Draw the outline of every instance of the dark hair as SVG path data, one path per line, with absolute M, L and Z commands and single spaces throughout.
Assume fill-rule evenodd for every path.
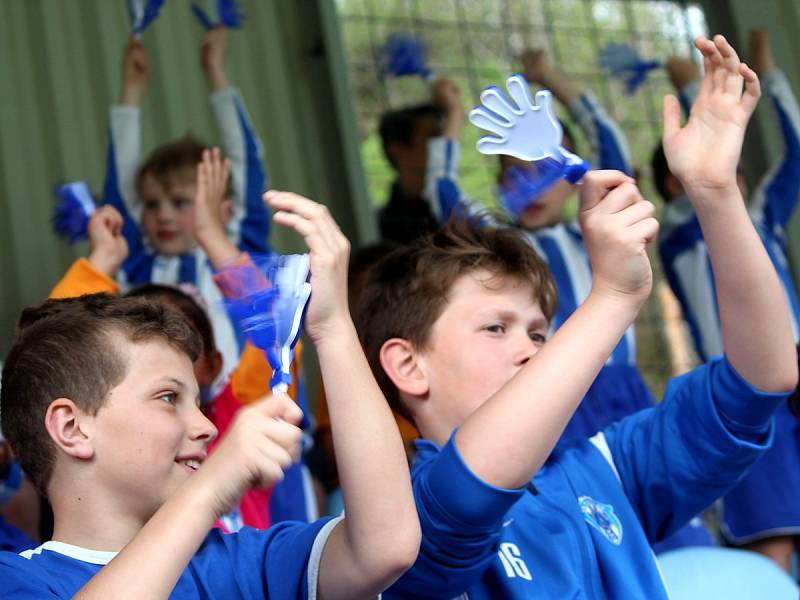
M 82 410 L 94 415 L 103 406 L 108 392 L 123 380 L 127 371 L 127 354 L 117 338 L 121 335 L 131 343 L 160 340 L 195 360 L 200 348 L 200 340 L 182 316 L 161 304 L 142 298 L 119 297 L 106 294 L 92 294 L 75 298 L 49 300 L 38 306 L 24 309 L 19 319 L 16 334 L 2 371 L 2 387 L 0 391 L 0 427 L 26 473 L 40 492 L 45 494 L 55 461 L 55 446 L 45 427 L 44 417 L 50 402 L 59 397 L 69 398 Z
M 799 382 L 791 396 L 787 400 L 788 406 L 793 415 L 797 418 L 800 418 L 800 384 Z M 800 343 L 796 347 L 796 351 L 798 359 L 798 368 L 800 368 Z
M 400 401 L 399 393 L 380 365 L 380 351 L 384 343 L 391 338 L 405 339 L 418 349 L 426 348 L 432 327 L 447 305 L 450 290 L 459 277 L 480 270 L 486 270 L 494 275 L 510 277 L 530 284 L 545 316 L 550 319 L 555 311 L 557 299 L 555 285 L 547 266 L 517 229 L 509 227 L 478 227 L 462 217 L 451 220 L 441 230 L 394 251 L 371 269 L 362 292 L 356 316 L 359 335 L 370 366 L 384 394 L 394 409 L 407 418 L 413 418 Z
M 667 180 L 672 175 L 663 149 L 663 145 L 659 142 L 653 153 L 651 160 L 651 169 L 653 182 L 659 194 L 665 202 L 669 202 L 673 199 L 667 187 Z
M 430 120 L 440 127 L 442 113 L 440 109 L 430 102 L 401 109 L 386 112 L 381 117 L 379 127 L 379 134 L 382 140 L 385 155 L 390 162 L 394 164 L 387 147 L 393 143 L 401 144 L 406 146 L 410 144 L 413 134 L 420 122 Z
M 158 302 L 163 302 L 169 307 L 177 311 L 188 319 L 189 323 L 199 334 L 203 344 L 202 353 L 206 354 L 216 350 L 211 322 L 205 310 L 191 295 L 176 287 L 167 285 L 149 283 L 135 287 L 124 296 L 131 297 L 143 297 Z
M 137 192 L 141 197 L 141 186 L 145 175 L 152 175 L 161 186 L 167 189 L 172 185 L 175 174 L 181 170 L 188 167 L 195 168 L 202 160 L 203 151 L 208 147 L 189 134 L 179 139 L 165 144 L 156 148 L 139 168 L 136 180 Z

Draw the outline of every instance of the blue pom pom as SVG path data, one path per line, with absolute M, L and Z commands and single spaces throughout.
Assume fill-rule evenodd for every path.
M 127 0 L 128 9 L 131 22 L 132 33 L 139 35 L 155 20 L 165 0 L 148 0 L 144 3 L 143 0 Z
M 217 0 L 217 7 L 219 22 L 227 28 L 240 28 L 245 18 L 237 0 Z
M 54 192 L 58 202 L 54 208 L 52 220 L 55 233 L 64 238 L 71 244 L 87 239 L 87 228 L 89 219 L 94 212 L 96 207 L 89 188 L 85 182 L 75 182 L 59 186 Z
M 417 75 L 427 79 L 431 73 L 427 66 L 426 47 L 413 37 L 407 34 L 396 33 L 390 35 L 383 46 L 379 50 L 379 55 L 382 76 L 389 76 L 396 77 L 412 75 Z
M 237 0 L 217 0 L 216 4 L 217 14 L 217 22 L 215 23 L 204 9 L 197 2 L 192 2 L 191 8 L 196 18 L 206 30 L 213 30 L 218 24 L 231 29 L 240 28 L 245 18 L 241 8 Z

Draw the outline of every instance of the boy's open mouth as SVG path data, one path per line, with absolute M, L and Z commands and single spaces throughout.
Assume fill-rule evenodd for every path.
M 183 459 L 176 459 L 175 463 L 176 462 L 180 464 L 192 472 L 197 471 L 199 468 L 202 462 L 199 458 L 185 458 Z

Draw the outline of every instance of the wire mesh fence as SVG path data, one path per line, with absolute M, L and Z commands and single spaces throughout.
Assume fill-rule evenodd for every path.
M 660 139 L 661 98 L 672 90 L 664 70 L 655 70 L 634 95 L 626 95 L 623 83 L 601 71 L 598 64 L 599 51 L 612 41 L 630 44 L 645 58 L 657 60 L 692 54 L 694 36 L 708 33 L 702 8 L 692 3 L 656 0 L 336 0 L 346 49 L 351 88 L 361 136 L 361 154 L 373 203 L 378 207 L 387 199 L 394 174 L 383 154 L 377 131 L 379 117 L 385 111 L 428 100 L 428 86 L 420 77 L 381 78 L 379 49 L 391 33 L 411 34 L 427 48 L 428 66 L 438 75 L 445 76 L 459 84 L 467 108 L 477 104 L 480 92 L 489 85 L 502 83 L 509 74 L 522 70 L 519 56 L 525 48 L 545 48 L 552 62 L 583 90 L 592 90 L 625 133 L 643 192 L 650 200 L 658 201 L 649 173 L 649 159 Z M 638 355 L 643 374 L 659 397 L 668 378 L 696 363 L 684 328 L 653 253 L 656 282 L 654 293 L 637 321 Z M 469 125 L 464 129 L 460 181 L 467 196 L 494 205 L 498 161 L 472 150 L 480 132 Z M 569 118 L 563 110 L 558 115 L 569 124 Z M 587 150 L 579 135 L 578 150 Z

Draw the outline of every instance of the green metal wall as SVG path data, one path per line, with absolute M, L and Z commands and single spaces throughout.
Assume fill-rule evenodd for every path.
M 124 0 L 0 0 L 3 16 L 0 20 L 0 331 L 0 357 L 7 351 L 14 320 L 22 306 L 40 301 L 74 258 L 86 251 L 85 247 L 70 248 L 52 235 L 49 222 L 53 186 L 60 181 L 84 179 L 99 193 L 104 174 L 107 109 L 119 94 L 121 53 L 129 28 Z M 243 30 L 230 32 L 229 76 L 242 92 L 254 122 L 265 143 L 265 154 L 271 186 L 307 194 L 328 204 L 351 239 L 366 239 L 374 234 L 359 160 L 355 126 L 347 96 L 346 76 L 333 3 L 326 0 L 244 0 L 243 5 L 247 19 Z M 151 88 L 144 107 L 143 152 L 189 131 L 210 142 L 217 139 L 207 101 L 207 92 L 199 62 L 199 42 L 203 32 L 190 13 L 188 0 L 170 0 L 143 38 L 151 63 Z M 271 241 L 281 251 L 300 247 L 294 235 L 275 231 Z

